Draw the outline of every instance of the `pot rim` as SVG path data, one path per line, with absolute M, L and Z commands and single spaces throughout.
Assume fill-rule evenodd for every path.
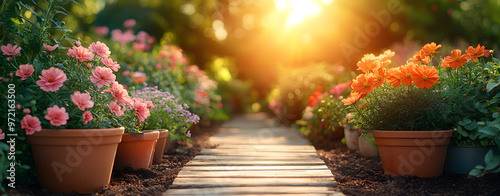
M 47 129 L 43 128 L 40 132 L 36 132 L 32 135 L 28 135 L 28 137 L 77 137 L 88 136 L 82 133 L 87 132 L 85 133 L 97 132 L 105 136 L 110 136 L 123 135 L 124 133 L 125 128 L 123 127 L 119 127 L 115 128 L 102 128 L 80 129 Z
M 372 132 L 374 136 L 374 137 L 381 138 L 436 138 L 451 137 L 452 135 L 452 130 L 443 130 L 423 131 L 398 131 L 378 130 L 373 130 Z

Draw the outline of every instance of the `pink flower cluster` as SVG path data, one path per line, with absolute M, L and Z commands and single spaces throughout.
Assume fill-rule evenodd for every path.
M 73 48 L 69 49 L 67 53 L 67 55 L 73 57 L 80 62 L 90 61 L 93 60 L 94 56 L 94 54 L 88 49 L 80 45 L 81 46 L 73 46 Z
M 91 52 L 98 56 L 102 58 L 106 58 L 110 56 L 111 52 L 110 51 L 106 44 L 103 43 L 99 41 L 98 41 L 90 44 L 89 49 Z
M 147 119 L 150 115 L 150 111 L 148 106 L 149 105 L 145 103 L 143 99 L 137 98 L 133 98 L 133 104 L 134 114 L 137 116 L 140 121 L 143 121 Z M 154 108 L 154 105 L 153 106 Z
M 112 37 L 113 40 L 117 41 L 121 44 L 125 44 L 134 41 L 136 38 L 132 30 L 128 30 L 123 33 L 122 32 L 122 31 L 118 29 L 114 29 L 111 33 Z

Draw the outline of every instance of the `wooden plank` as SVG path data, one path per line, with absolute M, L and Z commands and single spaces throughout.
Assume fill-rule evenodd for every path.
M 231 153 L 229 154 L 238 153 L 252 153 L 267 154 L 271 154 L 270 157 L 274 154 L 316 154 L 316 151 L 308 150 L 296 150 L 292 149 L 288 150 L 284 149 L 257 149 L 249 148 L 229 149 L 222 149 L 217 148 L 213 149 L 202 149 L 200 153 L 205 154 L 222 154 Z
M 299 165 L 295 166 L 291 165 L 293 166 L 186 166 L 181 170 L 194 171 L 243 171 L 241 170 L 250 171 L 273 170 L 321 170 L 328 169 L 326 165 Z
M 274 149 L 295 150 L 308 150 L 315 151 L 317 150 L 313 147 L 315 146 L 307 145 L 270 145 L 242 144 L 221 144 L 216 147 L 218 149 L 240 149 L 240 148 L 244 149 L 248 148 L 255 149 Z
M 242 156 L 222 155 L 196 155 L 195 159 L 193 160 L 215 160 L 219 159 L 224 160 L 230 159 L 247 160 L 281 160 L 298 161 L 302 160 L 306 161 L 311 160 L 322 160 L 317 157 L 318 156 L 303 157 L 283 156 L 277 156 L 273 157 L 265 156 Z
M 320 159 L 297 160 L 251 160 L 229 159 L 219 159 L 205 160 L 195 159 L 187 163 L 188 166 L 201 166 L 206 165 L 204 166 L 213 165 L 322 165 L 326 163 Z
M 214 187 L 229 187 L 252 186 L 333 186 L 335 183 L 331 177 L 320 177 L 298 178 L 235 178 L 237 177 L 229 178 L 204 178 L 198 177 L 192 178 L 177 176 L 173 184 L 172 183 L 172 188 L 191 188 Z
M 248 177 L 254 177 L 252 178 L 261 177 L 280 177 L 284 178 L 297 177 L 297 178 L 314 176 L 317 177 L 332 177 L 331 171 L 327 169 L 322 170 L 282 170 L 260 171 L 197 171 L 181 170 L 178 176 L 185 177 L 241 177 L 239 178 Z
M 281 194 L 292 195 L 311 195 L 318 194 L 323 196 L 326 195 L 335 195 L 339 193 L 336 188 L 330 187 L 306 186 L 300 186 L 296 187 L 290 186 L 253 186 L 251 187 L 223 187 L 201 188 L 179 189 L 170 189 L 167 195 L 247 195 L 256 194 L 260 195 L 264 194 L 275 195 Z

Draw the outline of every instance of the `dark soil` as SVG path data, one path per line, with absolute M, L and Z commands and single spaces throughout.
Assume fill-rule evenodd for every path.
M 193 144 L 184 141 L 178 142 L 179 146 L 177 151 L 169 154 L 164 154 L 162 163 L 153 164 L 151 168 L 135 170 L 130 168 L 121 170 L 113 171 L 110 184 L 102 188 L 97 192 L 91 195 L 161 195 L 161 193 L 166 191 L 173 181 L 184 165 L 192 159 L 200 152 L 202 148 L 210 148 L 215 147 L 208 143 L 208 138 L 216 133 L 221 124 L 219 123 L 213 123 L 209 124 L 200 124 L 199 128 L 191 129 Z M 52 196 L 67 195 L 69 194 L 64 194 L 51 192 L 41 189 L 37 180 L 34 180 L 27 184 L 20 184 L 14 189 L 8 190 L 7 195 L 48 195 Z M 70 195 L 79 195 L 75 193 Z
M 426 178 L 422 178 L 406 176 L 402 177 L 392 177 L 384 174 L 381 162 L 379 157 L 365 157 L 354 152 L 350 152 L 344 144 L 340 142 L 329 142 L 314 140 L 310 140 L 317 150 L 317 154 L 324 160 L 328 167 L 332 172 L 342 192 L 347 195 L 416 195 L 420 196 L 425 195 L 500 195 L 500 175 L 489 175 L 479 178 L 468 178 L 467 175 L 449 174 L 444 174 L 440 177 Z

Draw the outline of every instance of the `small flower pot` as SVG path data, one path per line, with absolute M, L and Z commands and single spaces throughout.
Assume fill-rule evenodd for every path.
M 356 151 L 360 149 L 359 148 L 358 139 L 360 135 L 359 132 L 355 129 L 349 126 L 344 126 L 344 135 L 347 148 L 352 151 Z
M 384 131 L 374 130 L 373 135 L 378 146 L 381 159 L 385 175 L 386 174 L 396 176 L 408 175 L 420 177 L 431 177 L 440 176 L 443 171 L 444 163 L 448 146 L 452 132 L 451 130 L 441 131 Z
M 489 147 L 479 146 L 449 146 L 448 151 L 446 156 L 445 167 L 445 172 L 448 173 L 463 174 L 467 174 L 477 165 L 485 165 L 484 160 L 485 156 L 489 150 L 496 150 L 496 146 Z
M 132 169 L 147 168 L 151 165 L 153 158 L 156 141 L 159 137 L 159 131 L 149 131 L 151 132 L 137 133 L 129 133 L 123 134 L 122 142 L 118 146 L 114 169 L 118 170 L 123 169 L 127 167 L 131 167 Z
M 68 193 L 75 191 L 80 194 L 90 194 L 97 191 L 101 187 L 109 184 L 118 144 L 121 140 L 124 132 L 124 127 L 119 128 L 99 129 L 61 129 L 57 130 L 43 129 L 39 132 L 27 136 L 28 141 L 31 145 L 40 185 L 44 189 L 55 192 Z
M 164 149 L 164 153 L 168 154 L 172 154 L 175 153 L 178 146 L 178 140 L 176 139 L 172 140 L 171 136 L 167 137 L 166 142 Z
M 159 138 L 157 141 L 154 153 L 153 162 L 155 163 L 159 163 L 163 160 L 162 159 L 164 153 L 164 149 L 167 142 L 168 139 L 169 141 L 169 134 L 168 130 L 164 129 L 160 129 L 162 130 L 159 130 Z
M 377 146 L 373 143 L 373 133 L 371 132 L 367 134 L 366 137 L 360 136 L 357 138 L 359 147 L 359 154 L 364 155 L 362 156 L 376 157 L 380 154 L 379 153 Z

